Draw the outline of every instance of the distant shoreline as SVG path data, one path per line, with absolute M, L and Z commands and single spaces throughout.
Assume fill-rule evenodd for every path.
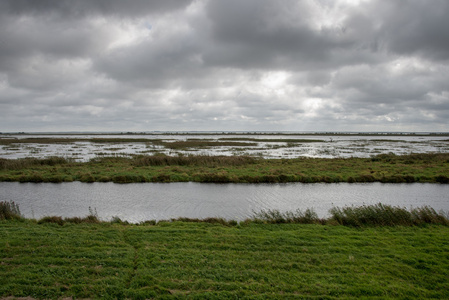
M 354 132 L 350 131 L 346 132 L 314 132 L 300 131 L 296 132 L 292 131 L 165 131 L 121 132 L 80 132 L 71 131 L 67 132 L 0 132 L 0 135 L 53 135 L 57 136 L 62 135 L 301 135 L 334 136 L 449 136 L 449 132 Z

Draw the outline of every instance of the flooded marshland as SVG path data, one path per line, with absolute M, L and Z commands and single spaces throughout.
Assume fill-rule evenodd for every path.
M 96 135 L 28 135 L 0 135 L 0 158 L 14 158 L 59 156 L 73 159 L 77 161 L 87 161 L 96 157 L 164 154 L 173 156 L 180 155 L 241 155 L 268 158 L 291 158 L 304 157 L 327 158 L 363 157 L 369 157 L 380 154 L 393 153 L 400 155 L 414 153 L 449 153 L 449 137 L 444 135 L 325 135 L 315 134 L 311 135 L 299 134 L 203 134 L 144 134 Z

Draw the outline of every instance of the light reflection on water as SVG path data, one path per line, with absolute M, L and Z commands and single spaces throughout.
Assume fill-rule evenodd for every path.
M 219 217 L 236 220 L 242 220 L 261 210 L 276 209 L 283 211 L 292 211 L 299 209 L 313 208 L 320 217 L 327 217 L 329 209 L 333 206 L 372 204 L 380 203 L 410 208 L 428 205 L 437 210 L 449 211 L 449 185 L 435 184 L 385 184 L 379 183 L 357 184 L 351 183 L 327 184 L 323 183 L 309 184 L 294 183 L 284 184 L 216 184 L 186 183 L 139 183 L 127 184 L 70 182 L 72 183 L 32 183 L 0 182 L 0 201 L 14 201 L 19 204 L 21 211 L 25 216 L 38 219 L 44 216 L 82 217 L 89 213 L 89 207 L 96 209 L 100 218 L 109 221 L 114 215 L 134 223 L 147 220 L 158 220 L 182 217 L 196 218 Z

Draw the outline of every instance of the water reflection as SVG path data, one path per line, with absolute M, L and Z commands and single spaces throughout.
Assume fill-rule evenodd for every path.
M 145 183 L 125 184 L 103 183 L 86 183 L 76 182 L 55 184 L 51 183 L 30 183 L 0 182 L 0 201 L 14 201 L 20 205 L 21 212 L 27 217 L 38 218 L 50 215 L 68 217 L 88 215 L 90 207 L 96 209 L 100 218 L 109 221 L 114 215 L 134 223 L 152 219 L 157 220 L 184 217 L 194 218 L 221 217 L 228 219 L 241 220 L 251 216 L 254 211 L 273 209 L 284 211 L 292 211 L 299 209 L 313 208 L 320 217 L 325 217 L 332 206 L 338 206 L 382 203 L 410 208 L 428 205 L 437 210 L 449 211 L 449 185 L 433 184 L 383 184 L 379 183 L 359 184 L 326 184 L 322 183 L 312 184 L 293 183 L 289 184 L 212 184 L 190 183 Z

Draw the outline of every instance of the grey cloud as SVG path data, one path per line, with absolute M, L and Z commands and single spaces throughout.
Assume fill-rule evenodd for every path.
M 211 24 L 211 30 L 210 34 L 212 43 L 209 49 L 204 52 L 204 60 L 206 64 L 217 65 L 230 65 L 240 68 L 260 68 L 277 69 L 304 68 L 313 65 L 319 65 L 321 60 L 329 60 L 332 50 L 349 46 L 353 42 L 346 39 L 342 36 L 339 28 L 322 28 L 318 30 L 311 28 L 309 22 L 312 18 L 305 2 L 289 1 L 209 1 L 207 11 Z
M 16 1 L 0 1 L 0 131 L 45 130 L 59 129 L 72 130 L 270 130 L 386 130 L 393 128 L 412 130 L 449 130 L 447 122 L 449 112 L 448 17 L 448 4 L 444 1 L 361 1 L 358 6 L 345 1 L 274 1 L 262 0 L 236 1 L 203 0 L 193 1 L 108 1 L 104 0 Z
M 37 1 L 31 0 L 4 0 L 0 5 L 1 11 L 11 14 L 22 15 L 42 15 L 55 14 L 64 17 L 81 17 L 98 14 L 105 15 L 112 15 L 124 17 L 134 17 L 154 13 L 158 13 L 185 8 L 193 0 L 154 0 L 150 1 L 142 0 L 131 0 L 127 1 L 115 0 L 97 0 L 93 1 L 89 0 L 41 0 Z
M 402 55 L 419 54 L 427 59 L 444 60 L 449 59 L 449 21 L 447 17 L 449 10 L 449 2 L 442 0 L 437 0 L 430 3 L 426 1 L 412 0 L 404 1 L 373 1 L 367 5 L 361 6 L 350 15 L 345 25 L 365 29 L 361 31 L 368 33 L 366 44 L 380 50 L 383 50 Z

